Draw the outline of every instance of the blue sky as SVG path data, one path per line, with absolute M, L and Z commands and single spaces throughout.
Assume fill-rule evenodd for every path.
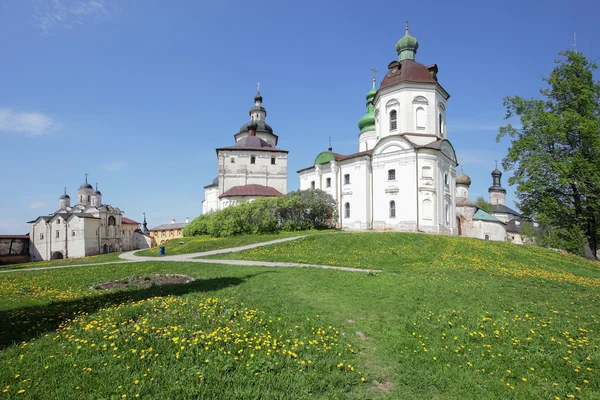
M 365 111 L 364 97 L 371 85 L 371 68 L 377 68 L 379 83 L 389 62 L 398 59 L 393 46 L 404 33 L 404 20 L 410 20 L 410 33 L 420 41 L 417 62 L 439 64 L 439 81 L 451 95 L 447 109 L 448 135 L 467 174 L 472 177 L 471 199 L 487 194 L 495 159 L 503 158 L 509 142 L 495 143 L 496 128 L 504 123 L 503 97 L 510 95 L 537 97 L 543 76 L 551 71 L 558 52 L 573 45 L 573 32 L 577 33 L 577 48 L 591 58 L 600 57 L 600 25 L 596 22 L 600 7 L 596 1 L 515 1 L 345 2 L 97 0 L 0 0 L 0 167 L 0 234 L 21 234 L 28 231 L 27 221 L 56 210 L 64 185 L 73 199 L 86 172 L 104 194 L 103 202 L 120 207 L 128 217 L 140 221 L 145 211 L 151 226 L 200 215 L 205 186 L 218 174 L 215 148 L 234 144 L 233 136 L 246 121 L 259 81 L 269 123 L 279 136 L 279 147 L 289 150 L 288 190 L 298 189 L 298 169 L 311 165 L 316 155 L 327 148 L 330 135 L 336 153 L 357 152 L 358 121 Z M 509 204 L 513 204 L 512 188 L 508 188 Z M 502 177 L 506 188 L 509 173 Z

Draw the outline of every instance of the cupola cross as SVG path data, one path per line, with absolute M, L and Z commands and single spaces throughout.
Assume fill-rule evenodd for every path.
M 83 174 L 85 175 L 85 182 L 88 183 L 88 173 Z
M 257 91 L 260 92 L 260 82 L 258 82 L 257 85 Z

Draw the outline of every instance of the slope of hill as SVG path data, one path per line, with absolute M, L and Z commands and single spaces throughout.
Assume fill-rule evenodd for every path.
M 452 237 L 394 233 L 343 233 L 317 236 L 220 257 L 291 261 L 380 269 L 382 273 L 363 273 L 301 268 L 272 268 L 189 263 L 153 262 L 75 268 L 67 270 L 10 273 L 0 276 L 0 341 L 6 348 L 0 352 L 0 387 L 8 397 L 35 398 L 51 392 L 62 398 L 90 397 L 209 398 L 476 398 L 600 398 L 600 366 L 599 333 L 600 270 L 596 263 L 542 249 Z M 96 283 L 155 273 L 186 274 L 195 278 L 194 284 L 99 293 L 90 288 Z

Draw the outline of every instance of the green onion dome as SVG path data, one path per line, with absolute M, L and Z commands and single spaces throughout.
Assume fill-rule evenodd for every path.
M 416 38 L 412 36 L 408 33 L 408 21 L 405 30 L 405 35 L 397 42 L 395 48 L 398 55 L 400 61 L 408 59 L 411 60 L 415 60 L 415 55 L 418 49 L 418 42 Z
M 358 126 L 361 133 L 366 131 L 375 130 L 375 118 L 373 106 L 372 102 L 378 90 L 375 87 L 375 81 L 373 81 L 373 88 L 367 93 L 366 98 L 367 102 L 366 107 L 367 105 L 367 111 L 365 115 L 359 120 Z

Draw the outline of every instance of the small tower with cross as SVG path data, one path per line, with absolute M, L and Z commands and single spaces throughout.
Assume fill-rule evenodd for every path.
M 78 190 L 78 204 L 85 206 L 89 206 L 91 203 L 92 197 L 94 194 L 94 189 L 88 182 L 88 175 L 89 174 L 85 173 L 85 183 L 81 184 Z
M 370 150 L 376 145 L 376 136 L 375 132 L 376 128 L 376 122 L 373 101 L 377 93 L 376 82 L 376 76 L 377 70 L 373 67 L 371 70 L 373 74 L 372 81 L 372 88 L 366 95 L 366 113 L 361 118 L 358 123 L 359 131 L 360 129 L 359 140 L 359 151 L 365 151 Z
M 64 193 L 60 196 L 59 201 L 59 209 L 62 211 L 67 211 L 70 206 L 70 197 L 67 193 L 67 188 L 65 187 L 64 189 Z

